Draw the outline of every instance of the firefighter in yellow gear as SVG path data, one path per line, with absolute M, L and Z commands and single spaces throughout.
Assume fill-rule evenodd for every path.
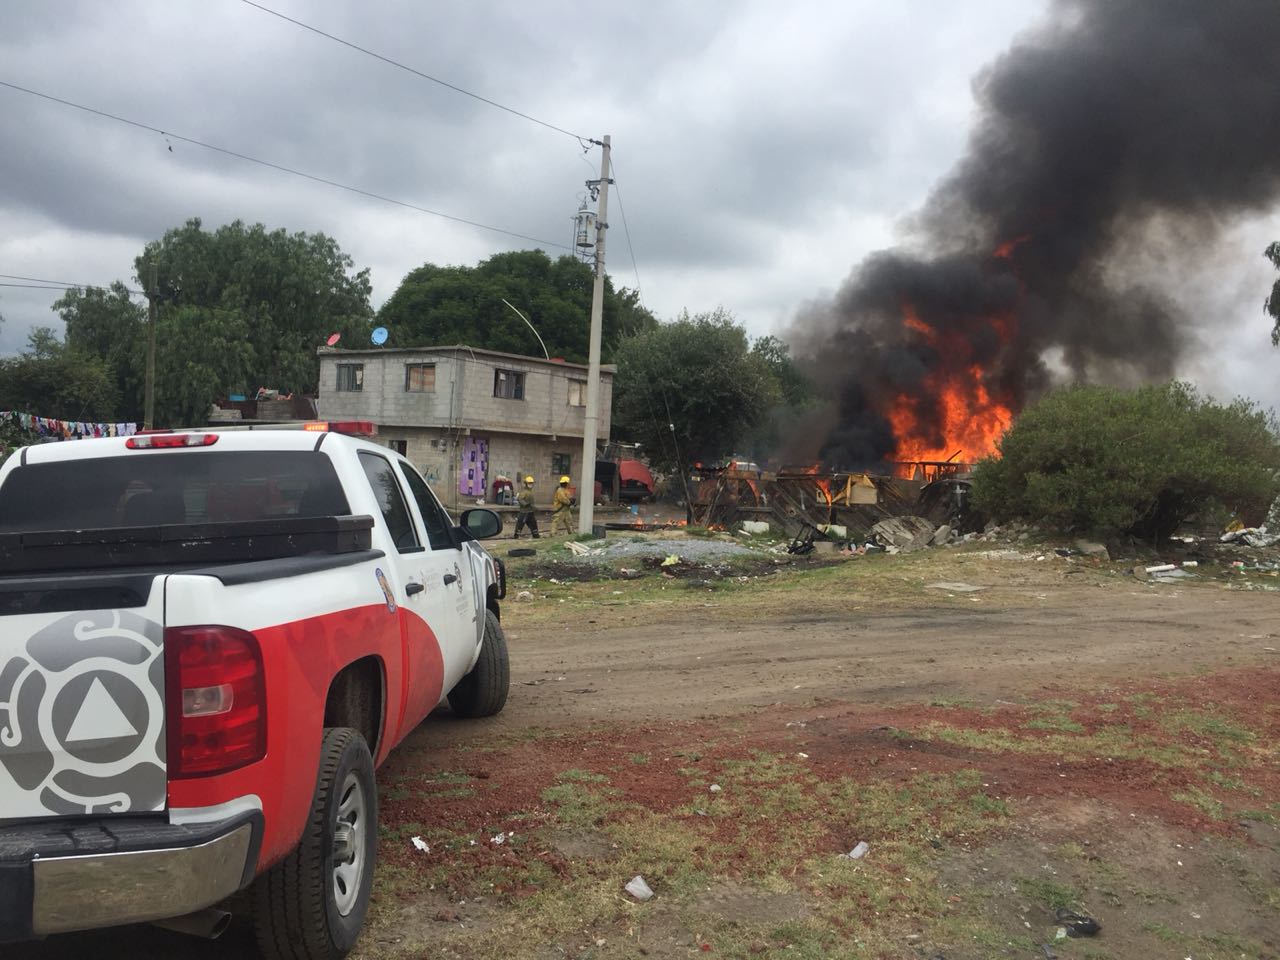
M 539 538 L 540 534 L 538 529 L 534 496 L 534 478 L 527 475 L 524 479 L 524 486 L 517 496 L 518 509 L 515 530 L 512 538 L 519 539 L 522 529 L 527 525 L 531 533 L 532 538 Z
M 571 537 L 575 532 L 573 524 L 573 498 L 570 493 L 569 486 L 570 480 L 569 476 L 561 476 L 558 487 L 554 494 L 552 504 L 553 509 L 552 534 L 563 532 Z

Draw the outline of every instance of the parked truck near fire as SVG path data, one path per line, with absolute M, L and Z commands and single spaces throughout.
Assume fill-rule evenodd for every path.
M 211 908 L 246 887 L 263 956 L 315 960 L 343 957 L 356 943 L 367 909 L 375 862 L 377 802 L 373 769 L 446 697 L 457 715 L 482 716 L 500 712 L 508 694 L 507 650 L 499 619 L 506 575 L 476 540 L 500 532 L 502 522 L 489 510 L 465 511 L 456 526 L 416 469 L 393 451 L 318 424 L 295 430 L 206 430 L 48 444 L 24 448 L 0 467 L 0 943 L 146 920 L 210 936 L 226 925 L 227 915 Z

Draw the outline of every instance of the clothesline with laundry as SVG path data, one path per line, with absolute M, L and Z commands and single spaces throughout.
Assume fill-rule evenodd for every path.
M 25 432 L 36 434 L 41 440 L 61 440 L 103 437 L 131 436 L 138 432 L 138 424 L 133 422 L 114 423 L 73 421 L 41 416 L 18 411 L 0 410 L 0 424 L 9 422 Z

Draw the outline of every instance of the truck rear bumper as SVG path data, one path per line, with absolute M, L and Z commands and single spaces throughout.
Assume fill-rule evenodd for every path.
M 10 942 L 76 930 L 84 930 L 179 916 L 216 904 L 252 881 L 262 833 L 262 815 L 255 811 L 219 821 L 178 825 L 155 818 L 122 818 L 0 826 L 0 942 Z

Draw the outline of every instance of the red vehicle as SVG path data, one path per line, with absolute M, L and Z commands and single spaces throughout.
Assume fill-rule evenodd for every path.
M 476 540 L 500 533 L 501 520 L 488 510 L 467 510 L 456 525 L 411 463 L 386 448 L 309 423 L 306 430 L 207 430 L 49 444 L 24 448 L 0 467 L 0 943 L 140 921 L 216 936 L 230 917 L 212 907 L 248 886 L 263 956 L 314 959 L 343 957 L 356 942 L 367 910 L 375 865 L 377 800 L 373 769 L 442 700 L 464 717 L 500 712 L 508 689 L 507 650 L 499 619 L 505 572 Z

